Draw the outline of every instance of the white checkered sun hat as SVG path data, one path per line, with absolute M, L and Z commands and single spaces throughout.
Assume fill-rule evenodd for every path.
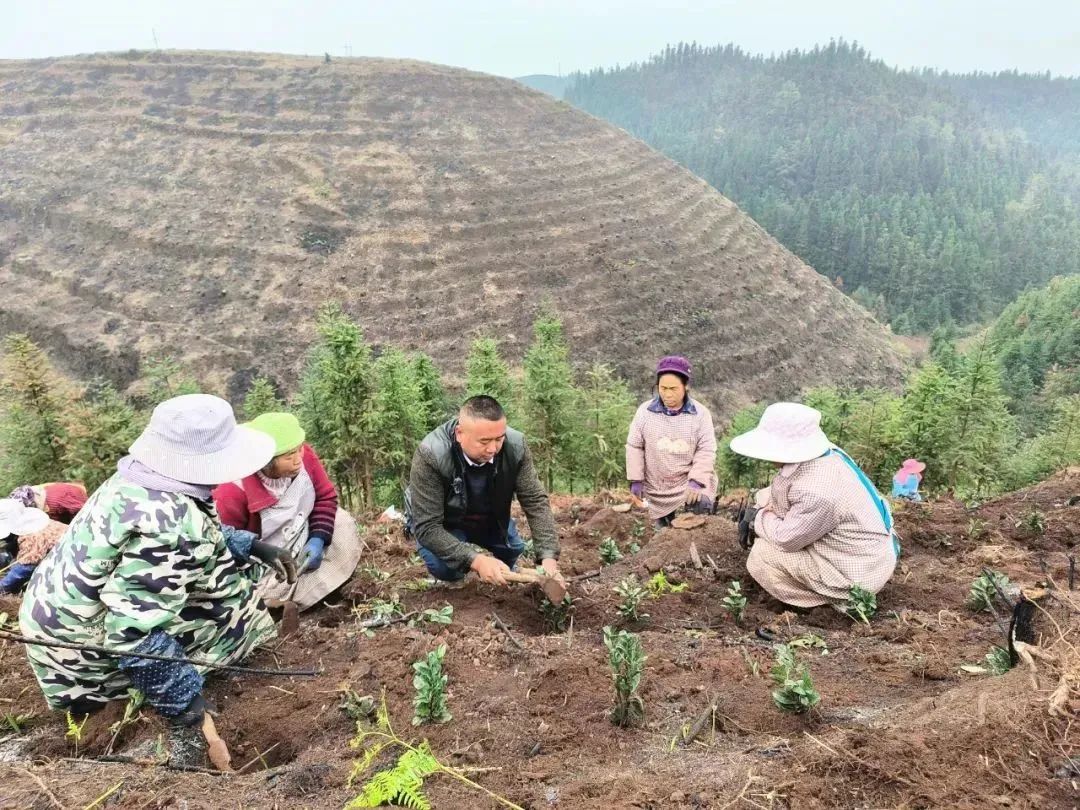
M 44 529 L 48 524 L 50 519 L 44 511 L 34 507 L 27 507 L 20 501 L 10 498 L 0 499 L 0 539 L 11 535 L 22 536 L 36 533 Z
M 798 403 L 780 402 L 768 406 L 762 415 L 757 427 L 732 439 L 729 448 L 737 454 L 757 459 L 779 463 L 799 463 L 820 457 L 832 448 L 832 444 L 820 427 L 821 413 L 815 409 Z
M 275 446 L 273 439 L 264 433 L 237 425 L 232 408 L 224 399 L 203 393 L 174 397 L 156 406 L 146 428 L 128 450 L 132 457 L 155 472 L 181 482 L 202 485 L 214 485 L 240 479 L 262 468 L 273 458 Z

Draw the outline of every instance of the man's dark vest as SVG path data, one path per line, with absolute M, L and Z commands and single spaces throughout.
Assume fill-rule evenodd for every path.
M 448 529 L 462 528 L 465 516 L 469 514 L 468 491 L 465 480 L 466 463 L 460 445 L 454 435 L 458 420 L 454 419 L 436 428 L 426 436 L 421 445 L 435 462 L 444 486 L 444 527 Z M 508 529 L 512 502 L 518 474 L 524 455 L 525 443 L 523 433 L 507 426 L 504 444 L 494 460 L 495 468 L 491 498 L 492 515 L 496 525 L 496 537 L 503 537 Z M 408 493 L 406 493 L 406 506 L 408 512 Z

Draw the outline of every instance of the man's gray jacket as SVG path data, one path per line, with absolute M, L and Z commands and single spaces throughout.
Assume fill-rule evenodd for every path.
M 436 428 L 421 442 L 413 457 L 409 484 L 405 496 L 406 513 L 411 530 L 419 543 L 449 565 L 467 569 L 481 549 L 452 535 L 448 529 L 460 528 L 461 522 L 468 513 L 468 488 L 465 483 L 465 456 L 455 436 L 457 420 L 453 419 Z M 512 498 L 516 496 L 528 520 L 537 562 L 550 558 L 557 559 L 559 554 L 559 539 L 547 494 L 540 482 L 524 437 L 520 432 L 508 427 L 504 444 L 494 461 L 492 502 L 498 537 L 505 537 L 508 529 Z

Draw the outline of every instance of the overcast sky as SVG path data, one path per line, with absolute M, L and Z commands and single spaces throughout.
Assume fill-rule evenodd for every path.
M 164 48 L 244 50 L 291 53 L 407 57 L 511 76 L 569 71 L 638 61 L 679 40 L 711 44 L 733 42 L 756 54 L 810 47 L 838 37 L 858 41 L 875 56 L 900 67 L 930 66 L 958 71 L 1012 69 L 1080 76 L 1080 0 L 737 0 L 672 3 L 595 0 L 350 0 L 0 0 L 0 58 L 26 58 L 139 48 Z

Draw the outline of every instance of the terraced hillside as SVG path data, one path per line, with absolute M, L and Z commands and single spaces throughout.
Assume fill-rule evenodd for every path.
M 336 61 L 230 53 L 134 53 L 0 64 L 0 332 L 28 330 L 77 375 L 104 374 L 125 385 L 149 354 L 166 351 L 180 357 L 215 388 L 235 397 L 258 370 L 291 387 L 313 333 L 314 313 L 323 301 L 338 300 L 362 322 L 370 339 L 428 351 L 452 373 L 460 372 L 468 339 L 487 330 L 502 339 L 510 358 L 520 358 L 536 309 L 547 299 L 563 314 L 577 361 L 605 358 L 642 384 L 656 355 L 678 350 L 696 358 L 701 385 L 722 413 L 748 400 L 783 394 L 802 385 L 838 381 L 894 383 L 900 364 L 883 329 L 705 183 L 623 132 L 512 81 L 428 64 L 383 60 Z

